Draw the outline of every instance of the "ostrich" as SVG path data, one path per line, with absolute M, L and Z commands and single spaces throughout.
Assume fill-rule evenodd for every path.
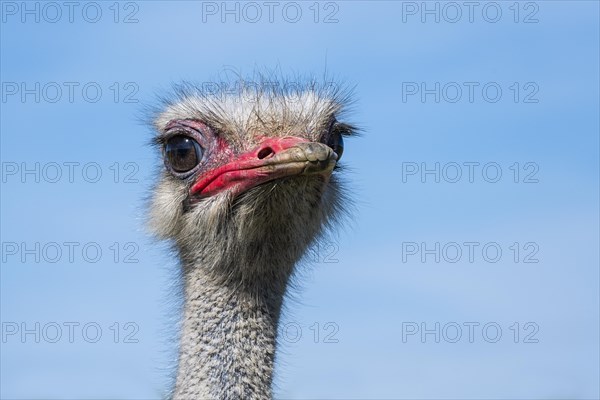
M 301 85 L 282 82 L 275 84 L 262 79 L 257 82 L 241 79 L 235 85 L 235 90 L 208 91 L 188 84 L 179 87 L 174 97 L 164 103 L 153 122 L 156 132 L 155 143 L 161 151 L 165 165 L 151 201 L 150 222 L 153 231 L 161 238 L 170 240 L 180 260 L 184 300 L 177 372 L 172 397 L 176 399 L 269 399 L 272 395 L 271 386 L 278 322 L 284 297 L 297 263 L 311 245 L 339 220 L 344 210 L 345 197 L 339 178 L 339 161 L 343 151 L 343 138 L 357 132 L 354 126 L 341 120 L 349 102 L 349 92 L 332 85 L 309 82 Z

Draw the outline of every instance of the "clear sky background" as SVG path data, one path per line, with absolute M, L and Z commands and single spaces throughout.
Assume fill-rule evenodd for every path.
M 283 72 L 334 76 L 357 86 L 353 121 L 365 129 L 362 137 L 346 141 L 344 160 L 355 205 L 348 226 L 313 254 L 314 264 L 303 270 L 303 288 L 287 305 L 277 362 L 276 395 L 280 398 L 558 398 L 591 399 L 599 397 L 599 7 L 597 1 L 560 1 L 476 3 L 471 10 L 462 3 L 428 2 L 426 6 L 440 15 L 423 13 L 423 2 L 360 1 L 277 3 L 270 22 L 269 8 L 258 1 L 262 15 L 240 3 L 237 14 L 223 14 L 221 2 L 98 2 L 100 17 L 93 3 L 77 3 L 70 18 L 68 6 L 28 2 L 29 15 L 20 2 L 1 2 L 1 157 L 2 161 L 0 307 L 2 323 L 0 397 L 9 399 L 52 398 L 159 399 L 166 391 L 176 353 L 174 279 L 177 266 L 164 245 L 153 242 L 144 231 L 145 202 L 161 164 L 148 144 L 152 132 L 138 120 L 145 106 L 155 104 L 156 93 L 181 80 L 210 83 L 225 67 L 248 75 L 255 67 L 280 68 Z

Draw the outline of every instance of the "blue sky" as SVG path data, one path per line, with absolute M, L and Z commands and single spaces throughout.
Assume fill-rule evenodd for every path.
M 277 362 L 276 395 L 281 398 L 599 398 L 599 175 L 599 10 L 597 1 L 573 1 L 477 3 L 470 20 L 468 7 L 444 2 L 427 2 L 427 7 L 439 9 L 439 20 L 423 11 L 421 2 L 347 1 L 318 4 L 318 16 L 313 2 L 279 2 L 270 23 L 266 5 L 256 2 L 263 16 L 253 23 L 253 10 L 239 5 L 240 15 L 222 13 L 221 2 L 141 2 L 97 2 L 101 14 L 94 24 L 96 6 L 78 2 L 71 23 L 67 7 L 57 11 L 37 2 L 26 3 L 34 13 L 27 15 L 20 2 L 2 2 L 1 47 L 1 156 L 2 160 L 0 306 L 2 324 L 0 394 L 1 398 L 159 398 L 166 391 L 177 342 L 173 333 L 175 260 L 144 232 L 145 202 L 160 164 L 148 142 L 152 132 L 138 120 L 145 106 L 155 104 L 156 93 L 179 81 L 210 82 L 225 68 L 250 73 L 256 68 L 280 68 L 284 73 L 329 74 L 356 86 L 353 121 L 365 129 L 362 137 L 346 141 L 344 159 L 355 204 L 350 223 L 317 252 L 315 264 L 303 270 L 302 288 L 287 305 Z M 456 325 L 463 335 L 455 340 Z M 462 177 L 453 182 L 458 167 Z M 23 327 L 33 332 L 21 337 Z

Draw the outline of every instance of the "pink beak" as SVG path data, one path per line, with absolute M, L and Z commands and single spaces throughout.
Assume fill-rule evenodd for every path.
M 319 174 L 329 176 L 336 164 L 337 156 L 333 150 L 324 144 L 317 142 L 311 142 L 303 138 L 290 136 L 279 138 L 267 138 L 251 151 L 242 154 L 232 161 L 226 164 L 202 174 L 191 187 L 190 193 L 194 195 L 208 196 L 229 189 L 233 191 L 236 195 L 260 184 L 284 177 L 303 175 Z

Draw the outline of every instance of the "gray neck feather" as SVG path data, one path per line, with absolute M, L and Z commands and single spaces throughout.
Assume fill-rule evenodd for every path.
M 178 372 L 174 395 L 174 399 L 270 399 L 277 327 L 286 284 L 264 285 L 257 282 L 243 286 L 237 285 L 226 285 L 213 279 L 200 265 L 186 268 L 185 283 L 185 297 L 184 316 L 181 337 Z
M 288 186 L 264 185 L 241 196 L 239 203 L 231 207 L 211 207 L 211 212 L 201 209 L 211 204 L 203 204 L 191 210 L 176 240 L 181 262 L 184 281 L 184 311 L 177 376 L 174 394 L 175 399 L 270 399 L 277 326 L 285 293 L 295 265 L 318 235 L 334 202 L 324 202 L 328 206 L 314 207 L 320 204 L 322 185 L 319 181 L 297 178 Z M 293 201 L 301 190 L 298 185 L 304 190 L 304 202 Z M 201 216 L 194 219 L 194 212 Z

